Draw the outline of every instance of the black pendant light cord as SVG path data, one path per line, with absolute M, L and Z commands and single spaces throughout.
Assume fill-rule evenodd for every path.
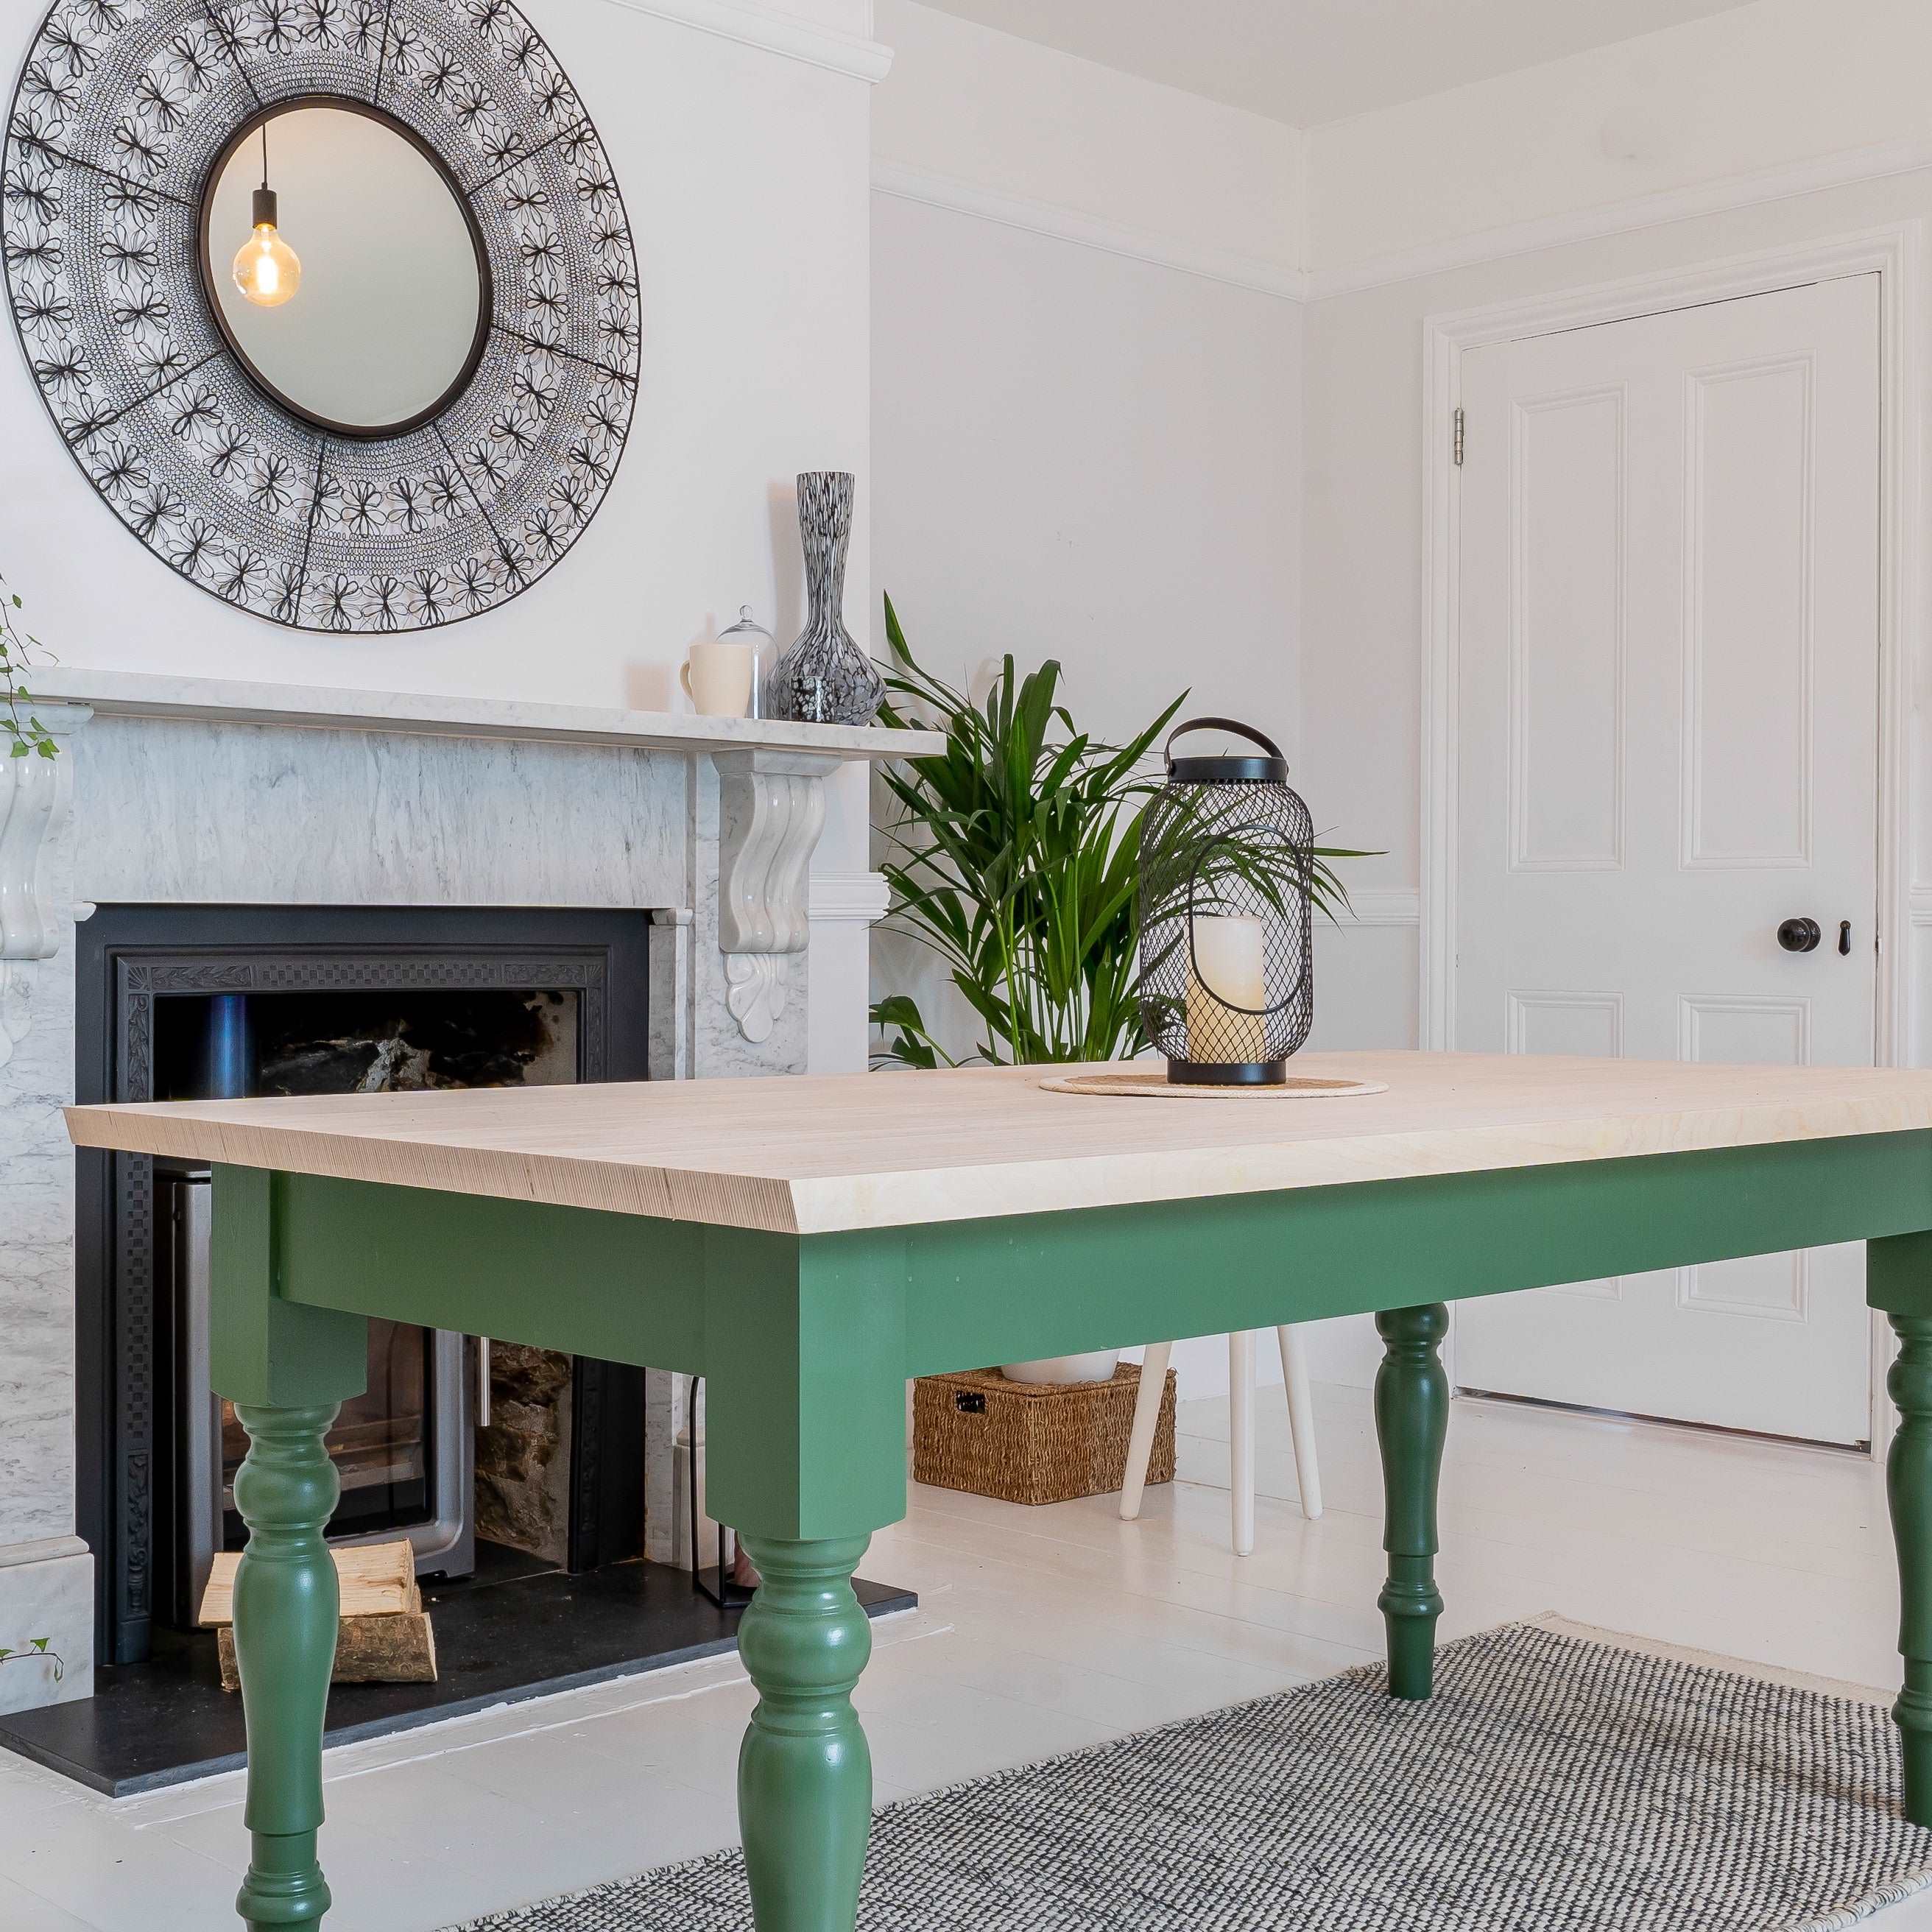
M 256 228 L 279 225 L 278 200 L 269 185 L 269 168 L 267 121 L 264 119 L 261 128 L 263 167 L 262 186 L 254 196 L 253 226 Z

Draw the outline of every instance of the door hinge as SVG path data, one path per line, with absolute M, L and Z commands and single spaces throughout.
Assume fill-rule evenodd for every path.
M 1465 410 L 1459 406 L 1454 412 L 1452 454 L 1454 464 L 1457 467 L 1463 466 L 1465 457 L 1466 422 Z

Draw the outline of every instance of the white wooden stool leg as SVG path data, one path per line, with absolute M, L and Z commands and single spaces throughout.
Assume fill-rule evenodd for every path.
M 1253 1400 L 1255 1378 L 1252 1332 L 1244 1331 L 1229 1336 L 1230 1430 L 1233 1547 L 1238 1556 L 1251 1554 L 1255 1542 L 1255 1449 Z
M 1298 1485 L 1304 1515 L 1310 1521 L 1322 1517 L 1324 1508 L 1317 1456 L 1316 1434 L 1305 1349 L 1297 1326 L 1283 1325 L 1277 1331 Z
M 1129 1522 L 1138 1519 L 1152 1456 L 1173 1345 L 1169 1343 L 1149 1344 L 1145 1352 L 1127 1455 L 1120 1508 L 1120 1520 Z

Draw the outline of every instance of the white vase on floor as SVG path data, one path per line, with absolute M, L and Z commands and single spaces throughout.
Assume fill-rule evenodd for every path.
M 1000 1372 L 1010 1381 L 1035 1386 L 1060 1386 L 1112 1380 L 1120 1360 L 1119 1350 L 1106 1350 L 1004 1365 Z

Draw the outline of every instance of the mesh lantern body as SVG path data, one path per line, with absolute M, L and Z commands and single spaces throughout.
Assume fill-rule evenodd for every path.
M 1169 1062 L 1169 1079 L 1178 1084 L 1279 1084 L 1286 1082 L 1287 1060 L 1305 1043 L 1312 1019 L 1312 903 L 1313 830 L 1307 806 L 1288 783 L 1286 761 L 1264 735 L 1228 719 L 1200 718 L 1178 726 L 1166 743 L 1167 778 L 1142 820 L 1139 891 L 1142 1021 L 1150 1040 Z M 1214 728 L 1252 740 L 1265 754 L 1175 758 L 1172 746 L 1184 733 Z

